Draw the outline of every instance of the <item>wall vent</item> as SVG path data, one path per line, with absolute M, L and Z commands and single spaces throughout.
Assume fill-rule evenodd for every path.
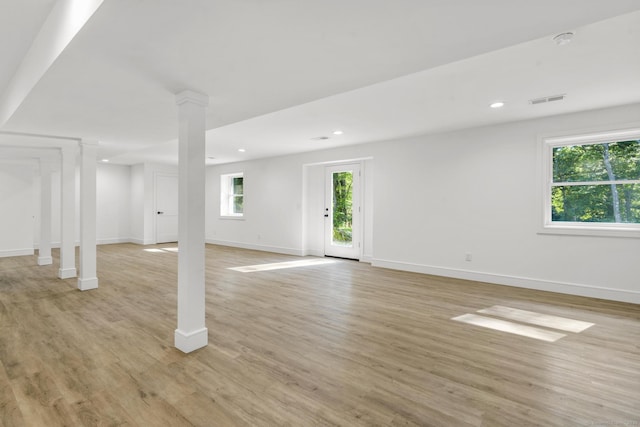
M 555 95 L 539 98 L 529 100 L 529 103 L 533 105 L 546 103 L 551 102 L 564 100 L 566 96 L 566 94 L 561 94 L 559 95 Z

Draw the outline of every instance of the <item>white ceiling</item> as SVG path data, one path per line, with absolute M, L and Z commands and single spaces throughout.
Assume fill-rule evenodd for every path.
M 207 155 L 217 159 L 208 163 L 236 161 L 511 121 L 622 104 L 640 102 L 640 3 L 636 0 L 542 0 L 534 1 L 493 0 L 480 2 L 476 0 L 322 0 L 106 0 L 23 101 L 18 110 L 0 130 L 100 139 L 100 156 L 117 163 L 131 164 L 143 161 L 176 162 L 177 111 L 174 94 L 188 88 L 211 96 L 207 117 Z M 24 0 L 0 4 L 0 51 L 5 65 L 0 71 L 1 94 L 55 1 Z M 567 93 L 566 101 L 534 106 L 527 104 L 530 98 Z M 575 31 L 573 42 L 557 47 L 551 37 L 563 31 Z M 501 110 L 490 110 L 487 105 L 498 98 L 507 102 Z M 323 134 L 332 138 L 325 141 L 310 140 Z M 332 136 L 334 129 L 344 130 L 344 135 Z

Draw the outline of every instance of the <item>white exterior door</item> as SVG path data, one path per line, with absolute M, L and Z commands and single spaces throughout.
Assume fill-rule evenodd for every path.
M 361 218 L 360 195 L 360 164 L 347 164 L 346 165 L 330 166 L 326 168 L 325 203 L 325 255 L 359 260 L 361 255 Z
M 167 175 L 157 174 L 156 179 L 156 243 L 178 242 L 178 175 Z

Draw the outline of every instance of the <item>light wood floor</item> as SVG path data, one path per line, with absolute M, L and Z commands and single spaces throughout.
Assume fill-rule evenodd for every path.
M 228 267 L 294 260 L 300 258 L 207 245 L 207 322 L 210 346 L 186 356 L 172 347 L 175 325 L 177 253 L 144 251 L 172 245 L 146 247 L 126 244 L 98 247 L 100 289 L 84 292 L 76 291 L 76 280 L 55 280 L 56 266 L 37 267 L 35 257 L 0 258 L 0 421 L 3 426 L 170 426 L 319 426 L 330 425 L 355 426 L 640 426 L 640 306 L 378 269 L 362 263 L 338 260 L 335 264 L 251 273 L 232 272 Z M 591 328 L 551 343 L 452 321 L 453 317 L 496 305 L 595 323 Z

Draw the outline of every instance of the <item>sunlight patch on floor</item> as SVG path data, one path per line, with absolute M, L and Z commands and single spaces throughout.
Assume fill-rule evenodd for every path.
M 452 320 L 483 327 L 537 339 L 549 342 L 554 342 L 566 336 L 565 334 L 549 331 L 534 327 L 498 319 L 481 316 L 473 314 L 465 314 L 454 318 Z
M 163 253 L 167 252 L 176 253 L 178 252 L 178 247 L 168 247 L 164 248 L 153 248 L 143 249 L 144 251 L 154 253 Z
M 595 325 L 592 323 L 556 316 L 544 314 L 497 305 L 488 308 L 477 310 L 477 313 L 485 314 L 493 317 L 482 316 L 475 314 L 466 314 L 452 318 L 451 320 L 496 330 L 549 342 L 554 342 L 568 335 L 548 329 L 553 329 L 566 332 L 579 333 Z M 547 329 L 540 328 L 528 325 L 533 325 L 540 326 Z M 497 319 L 502 318 L 509 320 Z
M 306 259 L 304 260 L 265 264 L 236 267 L 231 267 L 227 269 L 245 273 L 252 272 L 267 271 L 281 269 L 293 268 L 331 264 L 336 263 L 336 260 L 320 259 Z
M 548 315 L 496 305 L 487 309 L 477 310 L 478 313 L 486 314 L 526 323 L 570 332 L 579 333 L 594 325 L 592 323 L 550 315 Z

